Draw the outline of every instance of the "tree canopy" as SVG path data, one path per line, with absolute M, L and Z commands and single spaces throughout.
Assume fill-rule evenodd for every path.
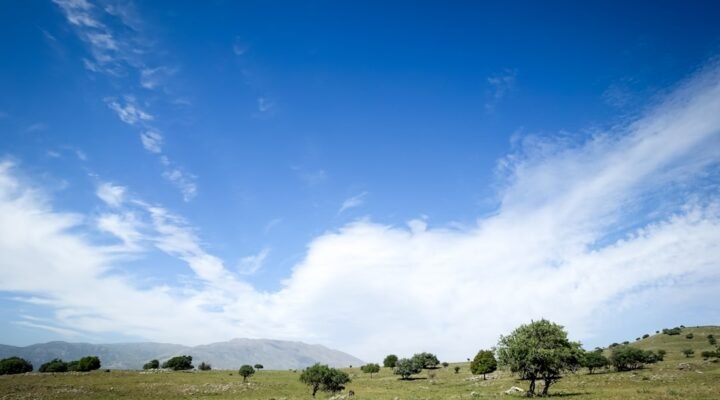
M 440 363 L 436 355 L 426 352 L 421 352 L 423 353 L 418 353 L 414 355 L 412 359 L 417 363 L 424 369 L 429 369 L 436 368 Z
M 143 365 L 143 369 L 145 370 L 152 369 L 156 369 L 160 368 L 160 364 L 158 360 L 156 359 L 154 359 Z
M 342 371 L 317 363 L 316 364 L 303 370 L 300 376 L 300 381 L 312 387 L 312 395 L 314 398 L 318 390 L 334 393 L 344 390 L 346 384 L 350 382 L 351 380 L 348 374 Z
M 4 375 L 19 374 L 29 372 L 33 370 L 32 364 L 26 360 L 19 357 L 11 357 L 0 360 L 0 375 Z
M 498 344 L 498 354 L 500 363 L 522 378 L 530 381 L 528 392 L 528 396 L 534 396 L 536 381 L 541 379 L 544 384 L 542 395 L 546 396 L 551 385 L 562 377 L 563 372 L 573 370 L 579 365 L 581 351 L 580 344 L 569 340 L 563 327 L 543 319 L 519 326 L 509 336 L 502 336 Z
M 44 373 L 57 372 L 68 372 L 68 364 L 57 358 L 41 365 L 38 371 Z
M 243 377 L 243 382 L 246 382 L 247 378 L 255 374 L 255 370 L 252 366 L 248 365 L 242 365 L 239 370 L 239 374 Z
M 168 368 L 174 370 L 189 370 L 195 368 L 192 364 L 192 356 L 183 355 L 174 357 L 173 357 L 166 361 L 162 364 L 162 368 Z
M 404 358 L 397 361 L 393 371 L 394 374 L 401 376 L 401 379 L 405 380 L 409 379 L 411 375 L 417 374 L 421 372 L 423 367 L 419 359 L 414 358 L 410 359 Z
M 596 368 L 603 368 L 609 365 L 609 360 L 603 355 L 602 350 L 595 350 L 597 351 L 588 352 L 584 353 L 581 360 L 581 365 L 588 369 L 589 373 L 592 374 Z
M 384 360 L 383 361 L 383 366 L 387 368 L 393 368 L 395 367 L 398 360 L 398 358 L 395 354 L 391 354 L 387 356 L 386 356 Z
M 361 371 L 365 373 L 369 373 L 371 378 L 373 373 L 378 373 L 380 370 L 380 364 L 370 363 L 361 367 Z
M 482 374 L 484 380 L 486 374 L 494 372 L 497 368 L 497 360 L 496 360 L 493 352 L 489 350 L 480 350 L 475 357 L 471 363 L 470 368 L 472 373 L 476 375 Z

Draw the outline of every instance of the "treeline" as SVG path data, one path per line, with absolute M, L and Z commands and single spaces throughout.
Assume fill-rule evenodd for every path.
M 67 362 L 57 358 L 45 363 L 41 365 L 38 371 L 42 373 L 59 372 L 87 372 L 99 369 L 101 365 L 100 359 L 96 356 L 86 356 L 78 360 Z M 19 357 L 10 357 L 0 361 L 0 375 L 20 374 L 33 371 L 33 365 L 28 361 Z

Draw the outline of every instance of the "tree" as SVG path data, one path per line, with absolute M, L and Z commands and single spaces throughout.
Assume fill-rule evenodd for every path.
M 421 372 L 424 366 L 420 362 L 420 360 L 414 357 L 410 359 L 405 358 L 398 360 L 394 369 L 393 372 L 396 375 L 400 375 L 402 380 L 406 380 L 409 379 L 411 375 L 417 374 Z
M 692 357 L 690 356 L 694 355 L 694 350 L 689 348 L 682 350 L 683 354 L 687 357 L 686 358 Z
M 317 363 L 303 370 L 300 376 L 300 381 L 312 387 L 312 395 L 314 398 L 318 390 L 334 393 L 344 390 L 346 384 L 351 381 L 349 375 L 342 371 Z
M 26 360 L 18 357 L 11 357 L 0 360 L 0 375 L 4 375 L 19 374 L 29 372 L 33 370 L 32 364 Z
M 243 382 L 246 382 L 247 379 L 255 373 L 255 369 L 252 366 L 248 365 L 242 365 L 239 370 L 239 376 L 240 374 L 243 378 Z
M 536 380 L 542 380 L 544 384 L 542 395 L 546 396 L 551 385 L 562 377 L 562 372 L 575 369 L 579 364 L 580 352 L 579 343 L 569 341 L 564 327 L 543 319 L 519 327 L 507 336 L 501 336 L 497 351 L 500 363 L 522 378 L 530 381 L 527 393 L 529 397 L 535 395 Z
M 361 367 L 361 371 L 365 373 L 369 373 L 372 380 L 372 375 L 373 373 L 377 373 L 381 370 L 379 364 L 374 363 L 370 363 Z
M 383 366 L 387 368 L 395 368 L 398 358 L 396 355 L 393 354 L 387 355 L 383 361 Z
M 589 374 L 593 374 L 594 369 L 599 368 L 603 368 L 609 365 L 609 360 L 602 354 L 602 350 L 598 351 L 586 352 L 583 356 L 581 362 L 582 367 L 588 368 Z
M 68 364 L 61 360 L 56 358 L 48 362 L 41 365 L 38 371 L 44 373 L 49 372 L 68 372 Z
M 644 339 L 648 338 L 650 335 L 649 334 L 645 334 L 641 337 Z
M 412 359 L 417 363 L 420 364 L 422 369 L 432 369 L 436 368 L 440 363 L 436 355 L 431 353 L 423 352 L 422 353 L 418 353 L 414 355 Z
M 203 371 L 208 371 L 212 370 L 212 368 L 211 364 L 203 362 L 200 362 L 202 363 L 198 366 L 198 370 Z
M 455 374 L 458 374 L 461 369 L 461 367 L 457 366 L 455 366 L 454 369 Z
M 667 351 L 663 349 L 658 349 L 656 355 L 657 353 L 657 360 L 659 361 L 663 361 L 664 359 L 664 357 L 667 353 Z
M 261 364 L 255 364 L 254 367 L 256 370 L 260 370 L 264 368 L 265 367 Z
M 694 334 L 691 332 L 692 333 L 688 333 L 686 336 L 686 339 L 692 340 L 694 338 Z
M 156 359 L 154 359 L 143 365 L 143 369 L 145 370 L 152 369 L 156 369 L 160 368 L 160 364 L 158 360 Z
M 621 346 L 613 349 L 609 361 L 617 371 L 628 371 L 642 368 L 646 364 L 654 363 L 661 359 L 661 356 L 654 353 L 648 350 L 644 350 L 631 346 Z
M 449 364 L 448 362 L 442 362 L 441 366 L 442 365 L 445 369 L 446 368 L 450 365 Z
M 166 361 L 162 364 L 162 368 L 168 368 L 176 371 L 181 370 L 189 370 L 195 368 L 192 364 L 192 356 L 183 355 L 179 356 L 173 357 Z
M 86 372 L 99 369 L 101 365 L 100 359 L 96 356 L 86 356 L 77 361 L 77 371 Z
M 475 357 L 471 363 L 470 367 L 472 374 L 478 375 L 482 373 L 484 381 L 486 379 L 485 374 L 494 372 L 497 368 L 497 362 L 493 352 L 488 350 L 480 350 Z
M 713 346 L 717 344 L 717 339 L 713 336 L 715 335 L 710 334 L 707 338 L 708 339 L 708 343 Z

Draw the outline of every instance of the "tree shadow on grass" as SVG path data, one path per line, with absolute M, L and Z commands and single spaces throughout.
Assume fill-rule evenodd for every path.
M 549 393 L 547 397 L 573 397 L 587 395 L 591 394 L 588 392 L 562 392 L 552 393 L 553 392 Z
M 400 381 L 409 381 L 422 380 L 426 380 L 429 378 L 425 377 L 409 377 L 411 378 L 403 379 L 397 379 Z

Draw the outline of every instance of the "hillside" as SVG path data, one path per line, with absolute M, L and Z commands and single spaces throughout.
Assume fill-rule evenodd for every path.
M 647 350 L 658 350 L 662 349 L 667 351 L 666 361 L 675 361 L 679 362 L 703 360 L 700 355 L 702 351 L 711 351 L 717 348 L 709 344 L 708 335 L 713 335 L 720 342 L 720 326 L 682 327 L 680 335 L 668 335 L 661 332 L 653 334 L 647 338 L 636 341 L 631 341 L 631 345 Z M 684 349 L 692 349 L 695 353 L 693 357 L 688 358 L 682 353 Z M 685 335 L 692 334 L 694 338 L 688 339 Z
M 177 355 L 191 355 L 195 363 L 208 362 L 216 369 L 235 369 L 244 364 L 262 363 L 266 369 L 297 369 L 319 362 L 339 367 L 346 367 L 350 365 L 360 365 L 362 361 L 348 354 L 321 346 L 297 342 L 257 339 L 235 339 L 230 341 L 190 347 L 176 344 L 152 343 L 99 344 L 71 343 L 58 341 L 21 347 L 0 345 L 0 358 L 18 356 L 27 359 L 37 368 L 42 364 L 54 358 L 60 358 L 67 361 L 90 355 L 97 355 L 101 359 L 103 368 L 118 369 L 140 369 L 144 363 L 152 359 L 164 360 Z

